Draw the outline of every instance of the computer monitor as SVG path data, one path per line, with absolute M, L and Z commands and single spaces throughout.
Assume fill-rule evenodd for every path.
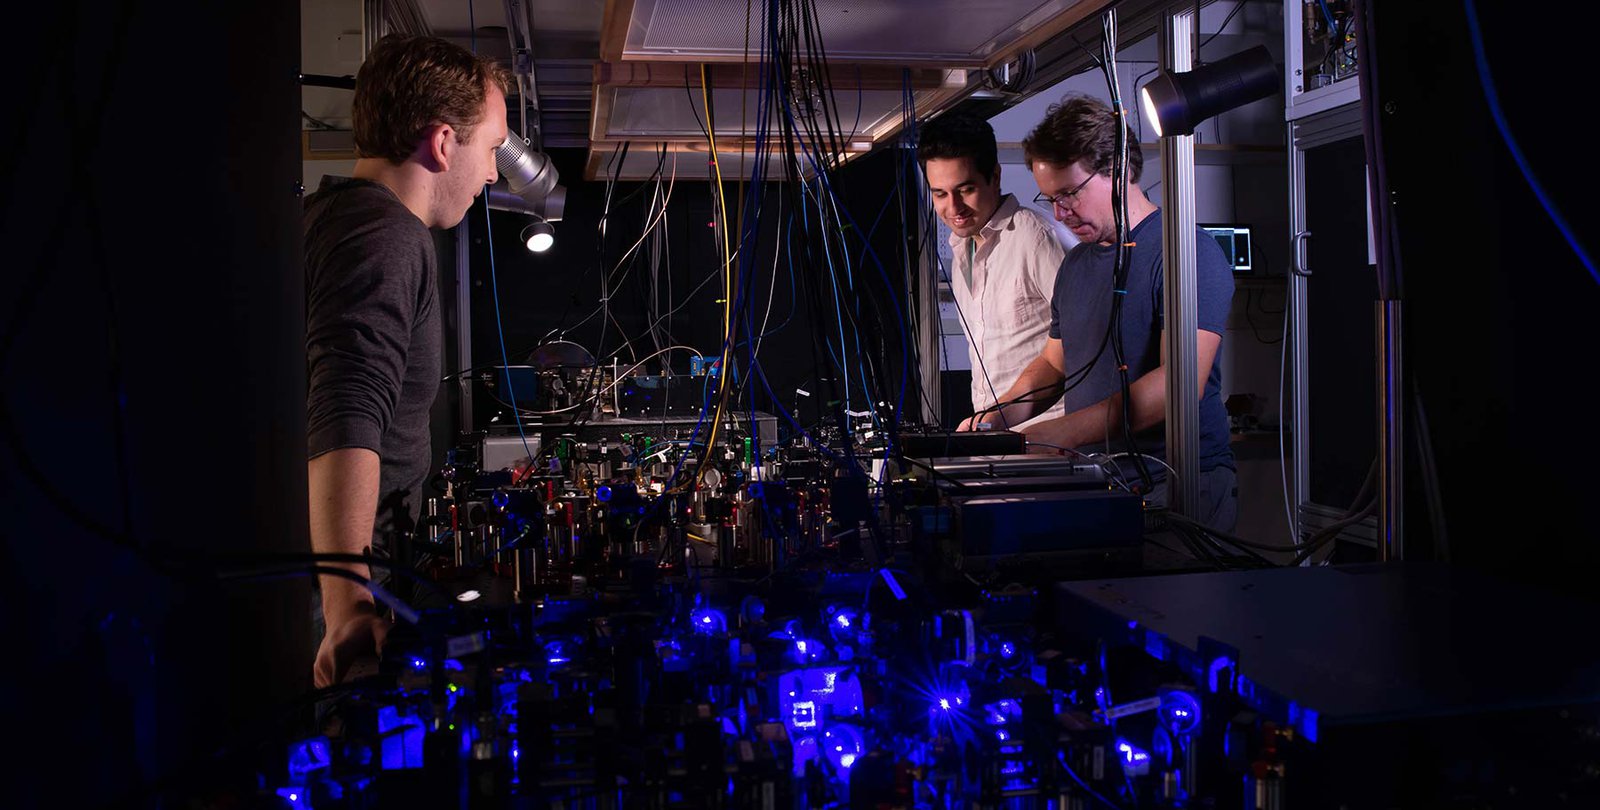
M 1203 224 L 1199 226 L 1216 240 L 1232 263 L 1234 273 L 1238 275 L 1246 275 L 1254 273 L 1250 226 L 1237 224 Z

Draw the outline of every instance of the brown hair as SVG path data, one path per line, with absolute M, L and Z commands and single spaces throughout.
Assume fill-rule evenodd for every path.
M 1116 153 L 1115 138 L 1117 123 L 1110 107 L 1102 101 L 1088 96 L 1072 95 L 1049 107 L 1046 116 L 1023 141 L 1025 159 L 1030 169 L 1036 160 L 1064 167 L 1083 161 L 1095 174 L 1110 176 Z M 1138 141 L 1133 132 L 1125 126 L 1128 149 L 1128 173 L 1130 182 L 1138 184 L 1142 173 L 1143 158 Z
M 388 35 L 376 43 L 357 73 L 353 110 L 354 140 L 360 157 L 383 158 L 397 164 L 411 156 L 424 129 L 440 122 L 455 129 L 457 143 L 469 142 L 473 127 L 478 123 L 490 85 L 507 92 L 511 77 L 507 70 L 489 58 L 479 56 L 440 38 Z

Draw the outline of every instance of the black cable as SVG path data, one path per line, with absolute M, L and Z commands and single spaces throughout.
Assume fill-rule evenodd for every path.
M 1168 512 L 1167 519 L 1172 522 L 1180 523 L 1199 528 L 1213 537 L 1233 545 L 1241 547 L 1266 551 L 1292 553 L 1302 551 L 1305 544 L 1293 545 L 1269 544 L 1245 540 L 1235 535 L 1208 527 L 1186 516 Z
M 1240 0 L 1224 19 L 1215 32 L 1202 41 L 1196 50 L 1197 54 L 1208 44 L 1218 36 L 1222 34 L 1232 20 L 1245 6 L 1245 2 Z
M 147 543 L 142 542 L 129 533 L 116 530 L 104 524 L 84 511 L 54 485 L 37 465 L 23 444 L 3 394 L 0 394 L 0 432 L 4 437 L 6 446 L 24 475 L 56 510 L 78 527 L 119 547 L 130 551 L 149 562 L 156 561 L 150 554 Z
M 334 76 L 318 74 L 300 74 L 299 81 L 302 86 L 349 90 L 354 90 L 356 85 L 356 78 L 350 75 L 342 76 Z
M 1198 539 L 1224 553 L 1229 553 L 1221 544 L 1225 542 L 1235 545 L 1244 555 L 1262 567 L 1275 567 L 1276 563 L 1263 557 L 1251 549 L 1258 544 L 1240 541 L 1233 536 L 1182 516 L 1168 512 L 1169 520 L 1176 517 L 1181 519 L 1174 522 L 1186 530 L 1193 532 Z M 1296 549 L 1285 547 L 1270 550 L 1292 551 Z
M 335 126 L 312 116 L 304 110 L 302 110 L 302 118 L 313 126 L 314 129 L 327 131 L 330 130 L 335 130 L 339 129 Z
M 374 580 L 343 568 L 332 566 L 321 566 L 309 563 L 286 563 L 280 566 L 266 566 L 253 569 L 242 569 L 234 571 L 218 572 L 217 578 L 226 581 L 249 581 L 327 575 L 352 581 L 367 587 L 376 583 Z
M 1037 398 L 1032 395 L 1052 391 L 1062 384 L 1058 382 L 1053 382 L 1023 392 L 1017 396 L 1008 400 L 998 401 L 994 404 L 978 411 L 974 414 L 974 418 L 992 412 L 998 411 L 1013 404 L 1028 402 L 1050 402 L 1051 404 L 1065 392 L 1053 393 L 1049 398 Z
M 684 90 L 689 102 L 689 107 L 696 123 L 702 133 L 710 140 L 710 131 L 707 126 L 700 118 L 691 85 L 689 65 L 685 65 L 684 70 Z M 709 91 L 707 95 L 709 98 Z
M 1287 309 L 1287 303 L 1281 308 L 1277 310 L 1273 310 L 1267 307 L 1264 302 L 1266 297 L 1264 294 L 1259 307 L 1263 314 L 1272 315 L 1283 315 Z
M 375 580 L 338 567 L 308 563 L 288 563 L 281 566 L 264 566 L 255 570 L 244 569 L 230 572 L 218 572 L 217 578 L 222 581 L 240 582 L 253 581 L 266 581 L 304 576 L 331 576 L 352 581 L 362 586 L 373 596 L 375 601 L 389 608 L 396 617 L 413 624 L 419 622 L 420 614 L 416 609 L 386 589 Z
M 1170 528 L 1176 536 L 1189 546 L 1190 551 L 1197 551 L 1198 555 L 1222 570 L 1227 571 L 1234 570 L 1235 564 L 1226 561 L 1227 550 L 1210 543 L 1204 538 L 1180 523 L 1174 523 Z
M 1374 513 L 1378 504 L 1376 498 L 1360 512 L 1344 519 L 1329 525 L 1308 540 L 1303 550 L 1287 566 L 1298 566 L 1323 546 L 1337 538 L 1345 528 L 1360 522 Z
M 333 552 L 274 552 L 255 554 L 232 554 L 187 558 L 177 557 L 172 561 L 179 566 L 204 568 L 219 574 L 307 564 L 341 562 L 367 565 L 371 567 L 388 569 L 422 587 L 433 595 L 449 601 L 453 596 L 433 580 L 426 577 L 401 562 L 387 558 L 364 554 Z
M 1251 300 L 1255 291 L 1246 289 L 1245 316 L 1247 323 L 1251 329 L 1253 336 L 1257 341 L 1267 345 L 1275 345 L 1282 342 L 1284 338 L 1281 334 L 1276 340 L 1269 340 L 1262 337 L 1258 327 L 1251 316 L 1250 310 L 1251 306 Z
M 1184 546 L 1189 549 L 1192 556 L 1196 559 L 1210 564 L 1218 570 L 1231 570 L 1231 566 L 1218 557 L 1214 551 L 1198 540 L 1189 532 L 1173 526 L 1172 534 L 1177 537 Z
M 1127 201 L 1126 197 L 1128 148 L 1126 118 L 1119 91 L 1115 56 L 1116 48 L 1115 9 L 1110 9 L 1103 15 L 1104 59 L 1102 67 L 1112 101 L 1113 122 L 1116 129 L 1114 141 L 1116 156 L 1112 166 L 1112 201 L 1116 231 L 1115 258 L 1113 268 L 1112 312 L 1110 318 L 1113 356 L 1120 383 L 1123 438 L 1133 457 L 1146 493 L 1154 489 L 1152 476 L 1138 448 L 1131 419 L 1131 384 L 1124 352 L 1121 319 L 1123 301 L 1126 297 L 1126 280 L 1131 260 Z
M 132 522 L 132 473 L 128 462 L 122 370 L 120 325 L 116 316 L 116 298 L 96 200 L 99 184 L 87 161 L 75 161 L 67 185 L 77 191 L 59 210 L 38 262 L 24 282 L 0 338 L 0 373 L 4 372 L 10 352 L 20 338 L 28 319 L 39 310 L 32 304 L 59 263 L 59 251 L 68 239 L 68 227 L 76 212 L 75 200 L 86 206 L 85 216 L 89 224 L 91 250 L 109 313 L 104 320 L 108 344 L 108 384 L 113 457 L 123 526 L 120 532 L 105 526 L 75 506 L 49 479 L 30 457 L 4 398 L 0 394 L 0 425 L 4 426 L 6 442 L 26 476 L 64 516 L 84 529 L 149 560 L 148 543 L 134 536 Z M 72 105 L 65 111 L 69 119 L 73 154 L 96 154 L 104 134 L 108 103 L 126 53 L 134 4 L 125 1 L 117 7 L 112 24 L 112 39 L 101 70 L 97 99 L 93 99 L 81 121 Z M 60 74 L 62 99 L 79 99 L 76 81 L 77 58 L 66 58 Z M 78 30 L 77 8 L 67 7 L 60 29 L 69 33 Z M 41 96 L 44 82 L 36 83 L 32 103 L 36 104 Z M 6 176 L 14 176 L 16 162 L 7 165 Z

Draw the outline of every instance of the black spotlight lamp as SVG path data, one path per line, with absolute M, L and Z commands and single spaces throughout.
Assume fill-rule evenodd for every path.
M 1280 78 L 1277 66 L 1266 48 L 1259 45 L 1187 72 L 1175 73 L 1163 70 L 1140 90 L 1142 110 L 1146 120 L 1152 124 L 1158 136 L 1191 135 L 1198 124 L 1218 114 L 1272 95 Z
M 520 238 L 530 252 L 541 253 L 547 251 L 554 243 L 554 230 L 552 225 L 544 219 L 536 219 L 523 230 Z

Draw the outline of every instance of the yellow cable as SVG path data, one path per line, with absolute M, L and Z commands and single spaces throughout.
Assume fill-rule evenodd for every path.
M 715 191 L 720 215 L 724 255 L 727 259 L 723 265 L 724 283 L 724 300 L 723 327 L 724 343 L 719 364 L 719 374 L 718 405 L 707 443 L 707 451 L 700 464 L 701 469 L 710 461 L 727 399 L 728 359 L 728 350 L 731 345 L 731 306 L 733 298 L 732 275 L 730 271 L 732 260 L 727 227 L 727 220 L 720 168 L 710 110 L 706 67 L 703 63 L 700 68 L 703 100 L 706 111 L 706 121 L 711 163 L 714 169 L 716 185 Z M 700 471 L 697 467 L 696 478 Z

